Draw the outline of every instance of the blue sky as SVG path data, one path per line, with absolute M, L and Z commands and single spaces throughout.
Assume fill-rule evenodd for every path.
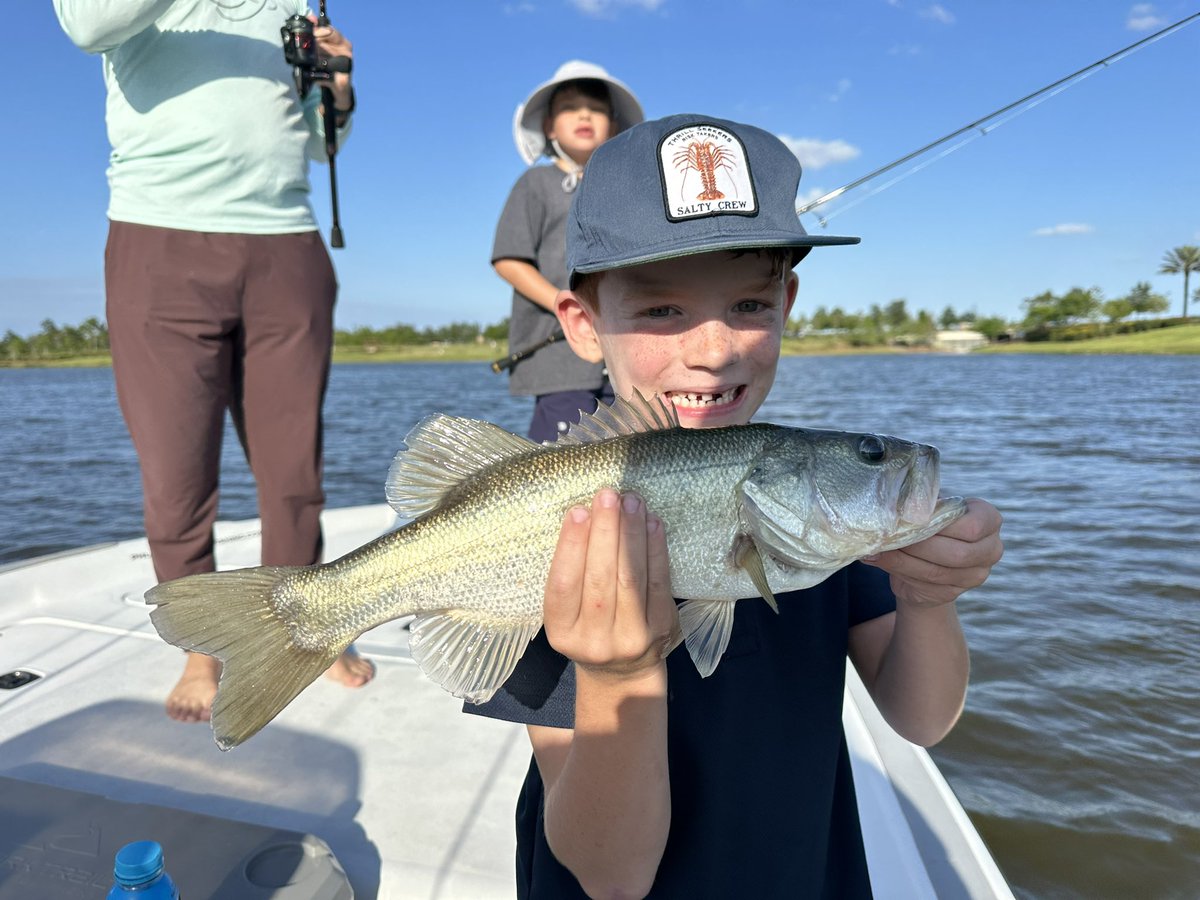
M 337 326 L 495 322 L 507 315 L 510 293 L 488 265 L 493 229 L 509 188 L 524 168 L 510 137 L 514 107 L 566 59 L 596 61 L 635 90 L 650 118 L 689 110 L 761 125 L 793 143 L 805 165 L 801 197 L 831 190 L 1200 9 L 1197 0 L 1149 4 L 1090 0 L 956 2 L 952 0 L 523 0 L 433 3 L 327 0 L 330 18 L 354 43 L 359 104 L 354 133 L 338 158 L 341 217 L 348 247 L 332 252 L 341 285 Z M 1114 298 L 1145 279 L 1180 309 L 1181 277 L 1156 275 L 1163 253 L 1178 245 L 1200 243 L 1200 121 L 1193 102 L 1200 64 L 1199 22 L 1150 45 L 857 205 L 830 208 L 829 233 L 861 235 L 862 245 L 817 250 L 802 265 L 798 313 L 823 305 L 856 311 L 904 297 L 910 310 L 953 308 L 1016 318 L 1023 298 L 1095 285 Z M 100 64 L 74 47 L 60 30 L 48 0 L 20 4 L 20 40 L 9 41 L 8 172 L 0 228 L 0 332 L 33 333 L 47 317 L 68 325 L 103 314 L 102 254 L 106 231 L 106 142 Z M 314 207 L 328 236 L 328 175 L 314 166 Z

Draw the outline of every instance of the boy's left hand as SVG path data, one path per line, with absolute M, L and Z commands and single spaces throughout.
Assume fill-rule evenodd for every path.
M 967 502 L 967 512 L 936 535 L 902 549 L 889 551 L 861 560 L 890 573 L 891 586 L 898 603 L 922 607 L 936 607 L 952 602 L 965 591 L 983 584 L 1002 555 L 1003 547 L 999 534 L 1002 521 L 999 511 L 988 502 L 972 497 Z

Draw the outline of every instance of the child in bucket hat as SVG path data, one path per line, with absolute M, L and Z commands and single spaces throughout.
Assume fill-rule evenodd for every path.
M 578 419 L 580 410 L 593 411 L 600 397 L 611 398 L 601 364 L 578 359 L 562 339 L 552 308 L 557 291 L 566 286 L 564 229 L 567 213 L 584 168 L 595 149 L 613 135 L 642 120 L 642 108 L 628 87 L 595 64 L 574 60 L 561 65 L 550 80 L 539 85 L 517 109 L 512 128 L 519 155 L 530 167 L 511 190 L 497 226 L 491 261 L 498 274 L 514 288 L 509 329 L 510 368 L 509 389 L 515 395 L 537 397 L 529 436 L 537 441 L 552 440 Z M 551 165 L 534 165 L 540 158 L 551 160 Z
M 864 898 L 873 895 L 841 717 L 847 656 L 891 725 L 909 740 L 928 745 L 945 736 L 961 712 L 967 681 L 967 652 L 953 602 L 963 591 L 983 583 L 1001 553 L 999 513 L 989 503 L 972 499 L 964 516 L 929 540 L 849 565 L 812 589 L 777 594 L 778 615 L 764 603 L 736 603 L 727 649 L 714 673 L 702 679 L 687 653 L 660 654 L 671 638 L 674 617 L 662 524 L 636 495 L 607 490 L 567 513 L 545 591 L 545 627 L 530 645 L 512 676 L 490 702 L 470 710 L 527 724 L 534 754 L 517 807 L 518 896 L 556 898 L 583 896 Z M 585 359 L 604 359 L 618 395 L 657 395 L 672 403 L 684 428 L 748 424 L 774 382 L 782 331 L 798 289 L 793 266 L 815 246 L 854 242 L 858 239 L 806 234 L 793 210 L 801 166 L 780 141 L 761 129 L 710 117 L 685 115 L 644 123 L 604 144 L 593 155 L 567 224 L 571 290 L 558 294 L 556 311 L 570 345 Z
M 558 145 L 558 138 L 549 133 L 554 125 L 553 99 L 571 87 L 607 104 L 610 123 L 609 137 L 643 120 L 643 113 L 639 102 L 627 86 L 611 76 L 601 66 L 574 59 L 561 65 L 550 80 L 538 86 L 515 111 L 513 125 L 514 138 L 519 154 L 528 165 L 534 165 L 542 155 L 553 156 L 563 170 L 579 172 L 586 162 L 570 157 Z

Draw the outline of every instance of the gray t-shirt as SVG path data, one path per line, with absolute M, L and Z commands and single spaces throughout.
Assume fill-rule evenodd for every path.
M 498 222 L 491 260 L 516 259 L 531 263 L 552 284 L 561 289 L 567 288 L 565 234 L 566 220 L 574 194 L 563 189 L 564 173 L 554 165 L 540 165 L 527 170 L 514 185 Z M 573 390 L 595 390 L 602 386 L 602 365 L 586 362 L 575 355 L 565 341 L 561 340 L 542 348 L 510 369 L 509 387 L 512 394 L 531 396 Z M 514 290 L 509 331 L 509 352 L 517 352 L 538 345 L 559 327 L 556 316 Z

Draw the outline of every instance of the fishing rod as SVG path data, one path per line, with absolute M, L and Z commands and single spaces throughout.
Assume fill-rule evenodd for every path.
M 352 58 L 344 56 L 322 58 L 313 32 L 314 24 L 307 17 L 297 14 L 288 18 L 281 30 L 285 60 L 292 66 L 298 94 L 301 100 L 305 98 L 314 83 L 320 82 L 324 137 L 330 181 L 332 224 L 330 246 L 334 248 L 345 247 L 339 213 L 336 168 L 336 155 L 338 151 L 337 120 L 339 112 L 335 109 L 332 90 L 327 86 L 333 80 L 335 72 L 351 73 L 352 69 Z M 331 24 L 326 12 L 326 0 L 321 0 L 316 25 L 328 28 Z M 354 108 L 354 96 L 351 92 L 351 108 L 342 112 L 347 116 Z
M 924 168 L 975 139 L 986 134 L 1095 73 L 1144 47 L 1190 24 L 1200 16 L 1198 11 L 1173 24 L 1040 89 L 1000 108 L 918 149 L 814 200 L 797 206 L 797 215 L 803 215 L 944 144 L 969 132 L 975 132 L 964 140 L 922 164 L 911 169 L 826 217 L 817 214 L 820 225 L 824 227 L 829 219 Z M 986 124 L 1013 110 L 1013 114 L 988 126 Z
M 530 357 L 540 350 L 556 342 L 564 339 L 565 335 L 561 328 L 558 328 L 542 341 L 531 347 L 514 352 L 491 363 L 491 370 L 497 374 L 510 369 L 519 362 Z

